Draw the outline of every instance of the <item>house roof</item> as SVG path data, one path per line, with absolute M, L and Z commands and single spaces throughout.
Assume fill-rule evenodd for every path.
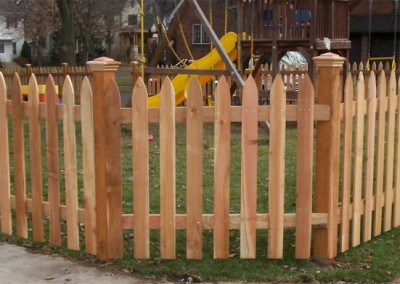
M 17 4 L 14 1 L 10 0 L 0 0 L 0 15 L 14 14 L 18 14 L 19 12 L 19 8 Z

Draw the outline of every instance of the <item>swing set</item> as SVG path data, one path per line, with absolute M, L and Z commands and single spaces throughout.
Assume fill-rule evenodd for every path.
M 391 63 L 391 69 L 394 70 L 396 69 L 396 59 L 397 39 L 397 20 L 398 12 L 399 0 L 394 0 L 394 29 L 393 54 L 392 56 L 384 57 L 371 57 L 371 41 L 372 19 L 372 12 L 373 4 L 374 0 L 369 0 L 369 20 L 368 41 L 368 57 L 366 65 L 366 69 L 370 71 L 370 63 L 374 61 L 390 61 Z

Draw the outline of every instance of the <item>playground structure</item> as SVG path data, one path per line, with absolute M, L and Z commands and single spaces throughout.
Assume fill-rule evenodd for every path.
M 175 15 L 176 19 L 172 22 L 168 31 L 164 31 L 164 39 L 160 43 L 148 66 L 153 73 L 153 68 L 159 60 L 163 50 L 171 47 L 169 38 L 181 27 L 182 15 L 190 8 L 194 11 L 208 35 L 214 47 L 225 66 L 226 71 L 232 76 L 232 81 L 239 90 L 243 88 L 243 75 L 249 67 L 254 77 L 262 65 L 269 61 L 274 77 L 279 71 L 279 59 L 288 51 L 298 51 L 311 63 L 311 58 L 324 51 L 331 50 L 347 58 L 351 44 L 349 38 L 349 1 L 334 1 L 294 0 L 282 1 L 278 0 L 246 1 L 241 0 L 237 1 L 225 0 L 225 9 L 233 10 L 237 15 L 237 26 L 234 31 L 237 35 L 237 59 L 235 65 L 216 35 L 212 25 L 212 16 L 207 17 L 197 0 L 183 0 L 177 5 Z M 192 64 L 189 70 L 178 70 L 184 74 L 200 74 L 215 73 L 210 65 L 199 68 L 196 73 L 190 71 L 196 66 Z M 308 63 L 309 74 L 313 77 L 313 65 Z M 188 50 L 188 45 L 183 34 L 184 43 Z M 250 61 L 256 63 L 252 66 L 248 65 Z

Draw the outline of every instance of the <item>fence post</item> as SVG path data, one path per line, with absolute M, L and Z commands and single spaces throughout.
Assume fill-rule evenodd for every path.
M 97 247 L 97 256 L 102 260 L 109 260 L 109 254 L 108 250 L 110 242 L 114 241 L 108 239 L 108 227 L 109 225 L 107 220 L 109 211 L 107 199 L 106 159 L 106 138 L 107 132 L 105 120 L 105 97 L 106 91 L 111 80 L 115 78 L 115 74 L 121 62 L 114 61 L 113 59 L 105 57 L 101 57 L 88 62 L 87 63 L 93 74 L 93 113 L 94 135 L 94 142 L 95 146 L 94 150 L 95 162 L 96 208 Z
M 68 63 L 65 63 L 65 62 L 61 64 L 62 66 L 62 76 L 63 80 L 62 84 L 63 83 L 65 79 L 69 72 L 68 71 L 69 67 Z
M 326 53 L 313 58 L 316 65 L 316 103 L 330 105 L 330 120 L 326 121 L 318 122 L 316 126 L 316 154 L 315 209 L 316 213 L 328 213 L 327 227 L 317 228 L 314 231 L 314 256 L 325 258 L 329 260 L 337 256 L 338 226 L 338 206 L 339 184 L 340 135 L 340 105 L 342 97 L 342 82 L 340 74 L 346 59 L 334 53 Z

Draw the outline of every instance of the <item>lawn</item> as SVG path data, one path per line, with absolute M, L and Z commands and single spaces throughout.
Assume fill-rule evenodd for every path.
M 257 258 L 253 260 L 241 260 L 239 256 L 239 232 L 233 229 L 230 234 L 230 260 L 213 260 L 212 231 L 205 231 L 203 245 L 204 260 L 185 260 L 185 231 L 177 231 L 177 260 L 161 260 L 159 256 L 159 231 L 151 231 L 151 260 L 137 260 L 133 258 L 133 234 L 131 230 L 124 231 L 125 254 L 123 259 L 110 262 L 115 266 L 128 273 L 136 273 L 157 279 L 167 279 L 175 281 L 186 280 L 189 276 L 196 280 L 212 281 L 219 280 L 271 281 L 288 282 L 336 282 L 340 281 L 351 282 L 385 282 L 390 281 L 400 274 L 400 228 L 381 235 L 369 242 L 338 256 L 332 263 L 326 264 L 318 260 L 306 261 L 294 260 L 294 231 L 286 230 L 284 243 L 285 249 L 283 260 L 267 260 L 267 230 L 257 230 Z M 287 133 L 286 159 L 285 212 L 295 212 L 296 130 L 295 126 L 289 126 Z M 177 155 L 176 204 L 176 213 L 186 213 L 185 186 L 186 182 L 185 125 L 180 122 L 177 126 L 176 151 Z M 211 213 L 213 206 L 213 148 L 214 130 L 212 124 L 204 124 L 204 213 Z M 268 138 L 260 127 L 258 146 L 258 196 L 257 213 L 268 212 Z M 231 213 L 240 213 L 240 124 L 232 122 L 231 157 L 231 209 Z M 132 127 L 124 125 L 122 129 L 123 139 L 122 143 L 123 155 L 123 213 L 133 213 L 132 182 L 131 138 Z M 155 138 L 150 144 L 150 213 L 159 213 L 159 154 L 158 125 L 151 124 L 150 131 Z M 1 239 L 42 250 L 44 252 L 55 252 L 93 262 L 93 257 L 85 254 L 83 247 L 77 252 L 51 246 L 47 243 L 34 243 L 30 232 L 28 241 L 12 236 L 1 235 Z M 77 123 L 77 133 L 79 142 L 80 128 Z M 78 147 L 78 157 L 81 157 L 80 147 Z M 27 168 L 27 180 L 29 180 L 29 168 Z M 78 178 L 81 179 L 81 170 Z

